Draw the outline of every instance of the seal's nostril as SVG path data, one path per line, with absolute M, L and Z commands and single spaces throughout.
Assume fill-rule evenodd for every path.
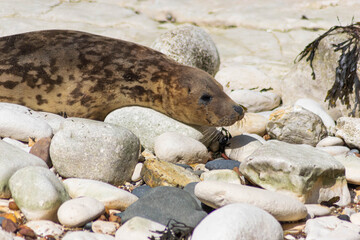
M 244 111 L 242 107 L 237 105 L 235 106 L 233 106 L 233 108 L 239 115 L 243 116 L 244 115 Z

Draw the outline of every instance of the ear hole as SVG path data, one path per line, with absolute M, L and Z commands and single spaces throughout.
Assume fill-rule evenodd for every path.
M 199 100 L 199 104 L 203 104 L 206 105 L 211 102 L 211 101 L 213 97 L 211 95 L 207 94 L 203 94 L 200 98 Z

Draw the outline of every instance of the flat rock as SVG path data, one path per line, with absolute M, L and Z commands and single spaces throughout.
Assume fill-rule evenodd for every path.
M 71 199 L 62 204 L 58 210 L 57 214 L 58 216 L 59 222 L 63 225 L 67 227 L 78 227 L 83 226 L 87 223 L 95 219 L 104 213 L 105 209 L 104 205 L 96 199 L 88 197 L 81 197 L 79 198 Z
M 213 76 L 219 70 L 220 62 L 220 57 L 215 44 L 208 33 L 201 28 L 190 24 L 183 24 L 160 35 L 152 45 L 152 48 L 161 52 L 178 62 L 185 65 L 201 69 Z
M 305 109 L 299 106 L 295 106 L 293 107 L 289 107 L 278 110 L 272 113 L 266 127 L 268 134 L 273 138 L 282 141 L 290 143 L 299 144 L 308 144 L 314 146 L 322 139 L 327 136 L 327 130 L 320 117 L 312 112 Z
M 174 163 L 189 164 L 202 163 L 206 163 L 211 157 L 211 156 L 206 147 L 200 142 L 190 137 L 185 136 L 176 132 L 166 132 L 155 138 L 155 142 L 154 149 L 156 155 L 160 160 L 169 162 Z
M 329 154 L 305 144 L 301 145 L 291 144 L 274 140 L 265 143 L 262 147 L 258 149 L 240 164 L 240 172 L 252 182 L 266 189 L 277 191 L 293 196 L 305 203 L 320 203 L 323 201 L 328 201 L 335 197 L 340 199 L 335 203 L 343 207 L 350 202 L 350 194 L 347 185 L 344 166 Z
M 225 149 L 225 154 L 231 159 L 241 162 L 243 161 L 256 150 L 263 145 L 262 142 L 261 142 L 251 135 L 244 134 L 242 135 L 236 136 L 230 139 L 227 144 L 228 145 Z
M 129 240 L 127 239 L 136 240 L 143 240 L 148 239 L 153 236 L 156 238 L 160 237 L 160 234 L 156 233 L 156 231 L 164 231 L 164 230 L 166 226 L 151 220 L 141 217 L 139 217 L 135 216 L 129 220 L 118 229 L 115 235 L 115 239 L 118 240 Z
M 304 205 L 297 199 L 283 194 L 262 189 L 238 184 L 234 184 L 212 181 L 204 181 L 195 185 L 195 194 L 200 201 L 209 206 L 215 208 L 219 208 L 234 203 L 245 203 L 253 205 L 262 209 L 268 212 L 280 221 L 296 221 L 305 218 L 307 214 L 307 211 Z
M 204 181 L 217 181 L 224 182 L 228 183 L 241 184 L 241 181 L 239 176 L 235 171 L 228 169 L 217 169 L 219 170 L 214 170 L 207 172 L 202 173 L 200 177 L 201 180 Z
M 355 155 L 339 155 L 334 157 L 345 167 L 345 174 L 347 182 L 353 184 L 359 185 L 360 183 L 360 158 Z
M 360 238 L 359 234 L 360 230 L 360 226 L 354 224 L 347 221 L 340 220 L 340 219 L 334 216 L 329 216 L 327 217 L 321 217 L 313 219 L 309 219 L 306 223 L 305 232 L 307 235 L 306 240 L 337 240 L 341 239 L 352 240 L 357 240 Z
M 266 125 L 268 121 L 268 119 L 261 115 L 257 113 L 247 112 L 242 119 L 236 122 L 232 125 L 224 128 L 229 131 L 232 136 L 235 136 L 240 135 L 245 133 L 256 134 L 262 136 L 266 133 Z
M 19 170 L 14 174 L 13 174 L 9 181 L 9 187 L 13 198 L 17 205 L 28 220 L 46 220 L 57 221 L 57 217 L 56 214 L 58 209 L 62 203 L 69 199 L 69 196 L 60 180 L 56 176 L 56 175 L 47 168 L 36 166 L 30 166 Z
M 170 219 L 186 224 L 187 226 L 194 227 L 207 215 L 199 206 L 193 197 L 187 192 L 181 189 L 173 187 L 156 187 L 129 207 L 123 212 L 121 214 L 122 221 L 125 222 L 136 216 L 143 217 L 167 226 Z
M 200 127 L 190 126 L 175 120 L 163 114 L 149 108 L 134 106 L 129 107 L 124 107 L 112 112 L 105 118 L 104 122 L 111 123 L 127 128 L 139 138 L 141 143 L 144 148 L 153 151 L 154 149 L 154 139 L 158 136 L 166 132 L 177 132 L 202 142 L 206 147 L 210 146 L 213 141 L 217 141 L 218 131 L 215 127 Z
M 238 203 L 227 205 L 214 211 L 204 218 L 199 225 L 195 228 L 191 240 L 216 240 L 220 239 L 235 240 L 262 239 L 275 240 L 283 240 L 283 231 L 281 226 L 275 218 L 267 212 L 250 204 Z
M 36 112 L 30 109 L 23 106 L 14 104 L 6 103 L 0 103 L 0 129 L 1 137 L 8 137 L 19 140 L 27 142 L 29 138 L 34 138 L 38 139 L 46 137 L 52 137 L 53 134 L 52 129 L 44 120 L 34 118 L 34 114 L 36 117 Z
M 255 112 L 268 111 L 273 109 L 279 106 L 280 104 L 280 97 L 278 94 L 271 92 L 262 92 L 251 90 L 247 90 L 243 89 L 241 90 L 236 90 L 232 91 L 229 95 L 235 102 L 243 106 L 247 109 L 248 112 Z
M 44 237 L 47 235 L 51 235 L 59 238 L 64 232 L 64 227 L 51 221 L 47 220 L 34 220 L 26 223 L 26 226 L 30 227 L 36 234 L 42 237 Z
M 0 198 L 10 198 L 11 195 L 8 184 L 10 177 L 18 170 L 25 167 L 30 166 L 39 166 L 47 168 L 47 166 L 45 162 L 39 158 L 20 149 L 20 148 L 12 146 L 12 145 L 1 140 L 0 141 L 0 152 L 2 153 L 0 156 L 0 166 L 1 164 L 0 173 Z
M 81 231 L 76 231 L 72 232 L 67 232 L 63 238 L 63 240 L 113 240 L 116 239 L 112 236 L 105 234 L 96 233 Z
M 137 197 L 129 192 L 106 183 L 94 180 L 74 178 L 70 178 L 63 181 L 65 187 L 71 198 L 75 198 L 85 196 L 93 198 L 99 201 L 104 204 L 107 209 L 115 209 L 123 211 L 129 206 L 139 199 Z
M 92 120 L 77 118 L 68 118 L 62 124 L 61 128 L 55 135 L 52 140 L 50 148 L 50 155 L 54 166 L 60 175 L 67 178 L 84 178 L 97 180 L 110 183 L 116 185 L 120 185 L 131 179 L 131 176 L 138 161 L 140 146 L 138 138 L 128 130 L 115 125 Z
M 300 106 L 305 109 L 312 112 L 320 117 L 322 121 L 326 127 L 328 132 L 329 132 L 333 133 L 335 130 L 335 122 L 333 119 L 324 109 L 319 103 L 309 98 L 303 98 L 298 100 L 293 104 Z
M 217 159 L 210 161 L 205 164 L 205 167 L 210 170 L 219 169 L 231 169 L 231 170 L 235 167 L 239 167 L 241 162 L 233 160 L 227 160 L 222 158 L 218 158 L 220 159 Z
M 360 148 L 360 118 L 344 117 L 340 117 L 337 121 L 336 132 L 336 136 L 342 138 L 345 142 L 350 148 Z
M 143 179 L 147 185 L 151 187 L 162 186 L 171 186 L 178 187 L 178 186 L 182 187 L 186 186 L 189 182 L 198 182 L 200 181 L 199 177 L 194 174 L 188 170 L 185 169 L 172 163 L 167 162 L 158 160 L 154 158 L 155 159 L 149 159 L 145 161 L 142 170 L 141 174 Z

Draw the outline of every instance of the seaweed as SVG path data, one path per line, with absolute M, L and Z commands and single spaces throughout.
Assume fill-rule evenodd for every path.
M 348 34 L 349 38 L 339 44 L 332 44 L 334 52 L 341 51 L 341 54 L 338 60 L 338 65 L 335 71 L 335 80 L 333 86 L 329 89 L 325 98 L 325 101 L 329 101 L 329 108 L 333 108 L 336 107 L 336 102 L 339 98 L 342 104 L 346 105 L 348 109 L 351 108 L 349 97 L 355 88 L 355 105 L 352 111 L 349 115 L 355 116 L 356 109 L 359 107 L 360 97 L 359 95 L 360 85 L 359 77 L 357 73 L 357 66 L 359 58 L 360 44 L 360 21 L 346 26 L 335 26 L 331 28 L 305 47 L 303 51 L 299 54 L 295 60 L 297 63 L 307 56 L 306 61 L 309 62 L 312 71 L 311 75 L 314 80 L 317 78 L 313 66 L 313 62 L 315 55 L 315 53 L 321 40 L 328 36 L 343 33 Z
M 161 234 L 161 236 L 157 237 L 152 236 L 148 238 L 151 240 L 187 240 L 191 235 L 194 228 L 190 227 L 183 223 L 177 221 L 173 219 L 170 219 L 164 230 L 165 231 L 152 231 L 155 233 Z

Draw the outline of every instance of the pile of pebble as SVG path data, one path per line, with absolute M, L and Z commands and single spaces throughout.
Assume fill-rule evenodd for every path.
M 299 99 L 294 105 L 280 107 L 280 97 L 277 93 L 248 90 L 237 90 L 228 94 L 237 102 L 247 107 L 248 111 L 244 119 L 225 129 L 233 136 L 225 145 L 219 143 L 224 136 L 218 128 L 188 126 L 153 110 L 139 107 L 126 107 L 110 113 L 103 122 L 77 118 L 64 118 L 51 113 L 37 112 L 23 106 L 0 103 L 0 198 L 0 239 L 63 239 L 67 240 L 86 239 L 94 240 L 155 239 L 172 230 L 194 240 L 229 239 L 359 239 L 360 225 L 359 201 L 357 185 L 360 185 L 360 161 L 359 156 L 360 118 L 341 117 L 336 121 L 316 102 L 310 99 Z M 186 26 L 179 32 L 198 31 L 195 35 L 199 38 L 204 37 L 206 57 L 206 70 L 213 75 L 218 69 L 218 56 L 205 32 L 193 26 Z M 176 46 L 164 48 L 160 45 L 174 43 L 166 37 L 177 34 L 168 34 L 153 47 L 175 50 Z M 214 160 L 214 154 L 221 148 L 225 148 L 225 154 Z M 186 42 L 178 48 L 183 49 L 189 39 L 179 38 Z M 184 64 L 192 65 L 191 61 Z

